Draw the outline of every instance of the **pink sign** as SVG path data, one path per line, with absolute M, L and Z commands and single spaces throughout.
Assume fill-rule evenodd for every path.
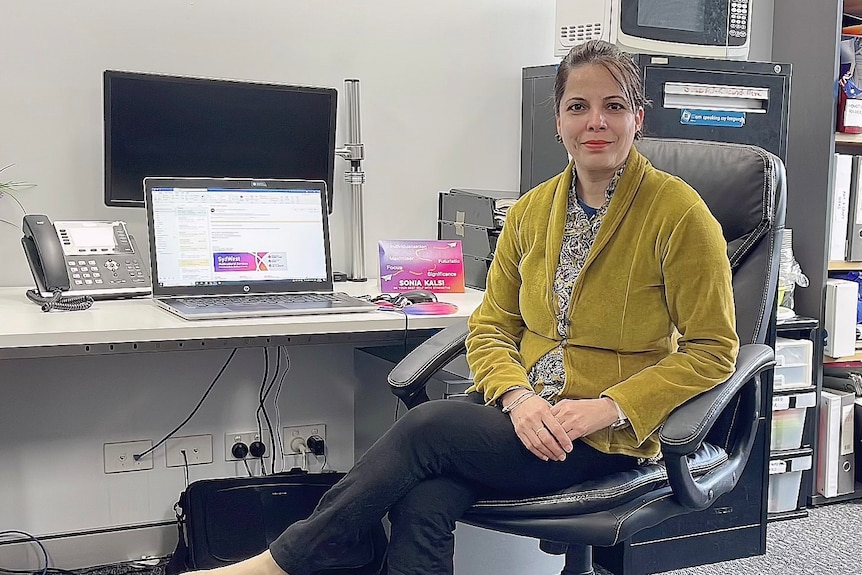
M 418 289 L 441 293 L 463 293 L 465 289 L 461 240 L 380 240 L 379 245 L 380 279 L 382 293 L 403 292 Z

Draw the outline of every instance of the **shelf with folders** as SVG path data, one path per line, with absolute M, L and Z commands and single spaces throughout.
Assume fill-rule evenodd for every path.
M 829 212 L 831 220 L 828 238 L 828 259 L 827 268 L 829 272 L 856 271 L 862 270 L 862 144 L 857 147 L 836 147 L 834 158 L 834 173 L 832 201 Z

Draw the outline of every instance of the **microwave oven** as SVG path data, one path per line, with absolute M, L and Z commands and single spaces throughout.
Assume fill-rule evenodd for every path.
M 589 0 L 556 0 L 556 23 L 555 56 L 562 57 L 574 46 L 592 39 L 601 39 L 615 44 L 627 52 L 636 53 L 674 55 L 735 60 L 747 60 L 750 46 L 752 0 Z

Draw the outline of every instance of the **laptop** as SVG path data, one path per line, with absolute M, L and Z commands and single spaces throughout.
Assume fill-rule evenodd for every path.
M 162 308 L 187 320 L 361 312 L 375 311 L 375 304 L 333 290 L 326 190 L 325 182 L 312 180 L 147 177 L 144 181 L 154 302 Z

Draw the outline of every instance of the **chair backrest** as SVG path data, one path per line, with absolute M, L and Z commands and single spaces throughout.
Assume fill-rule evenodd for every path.
M 781 240 L 785 214 L 786 188 L 784 166 L 779 158 L 757 146 L 689 140 L 644 138 L 636 142 L 636 147 L 657 168 L 681 177 L 697 190 L 721 225 L 727 244 L 732 267 L 738 335 L 741 343 L 774 343 L 768 327 L 774 314 Z M 424 386 L 434 373 L 461 352 L 468 330 L 465 322 L 442 331 L 425 342 L 422 347 L 428 351 L 415 360 L 409 356 L 388 375 L 394 393 L 410 408 L 428 399 Z M 718 445 L 726 446 L 728 442 L 712 439 Z
M 738 333 L 741 343 L 768 343 L 768 328 L 776 304 L 775 299 L 786 199 L 786 185 L 784 165 L 778 157 L 756 146 L 702 141 L 646 138 L 636 142 L 635 147 L 657 168 L 682 178 L 698 192 L 722 227 L 732 268 Z

